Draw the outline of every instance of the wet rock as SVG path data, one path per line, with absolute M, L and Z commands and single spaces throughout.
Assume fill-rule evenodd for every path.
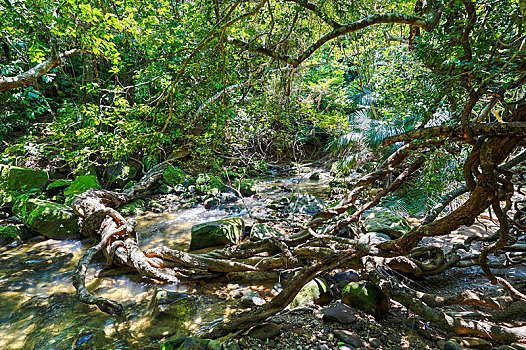
M 275 296 L 279 294 L 283 289 L 283 287 L 281 283 L 275 283 L 273 287 L 270 289 L 269 294 L 273 296 Z
M 207 339 L 202 339 L 196 338 L 189 337 L 185 338 L 179 338 L 163 342 L 160 347 L 161 350 L 221 350 L 221 345 L 218 341 Z
M 208 247 L 223 246 L 227 244 L 238 244 L 243 239 L 245 232 L 245 226 L 244 221 L 240 218 L 233 217 L 196 225 L 191 228 L 191 237 L 190 250 L 194 250 Z
M 263 223 L 256 223 L 251 228 L 249 236 L 251 240 L 256 241 L 261 240 L 266 238 L 283 236 L 280 232 L 268 225 Z
M 332 299 L 332 295 L 329 287 L 327 283 L 324 278 L 317 277 L 307 283 L 298 293 L 291 303 L 289 308 L 293 308 L 306 305 L 313 303 L 318 304 L 324 304 L 330 302 Z
M 350 282 L 342 291 L 342 302 L 348 305 L 364 311 L 377 317 L 380 317 L 384 315 L 389 311 L 390 305 L 388 297 L 370 282 Z
M 361 339 L 360 337 L 356 336 L 353 332 L 345 330 L 334 330 L 333 332 L 336 337 L 342 341 L 348 344 L 357 348 L 366 346 L 366 342 Z
M 311 180 L 316 181 L 320 180 L 320 174 L 319 172 L 315 172 L 311 174 L 309 178 Z
M 241 302 L 240 300 L 240 305 L 244 307 L 248 307 L 252 308 L 253 307 L 262 305 L 266 303 L 265 299 L 263 298 L 258 294 L 254 292 L 251 292 L 242 297 Z
M 483 350 L 487 350 L 491 348 L 493 346 L 489 342 L 483 339 L 474 337 L 455 337 L 455 341 L 461 345 L 462 346 L 469 348 L 471 348 Z M 526 350 L 526 347 L 523 349 Z
M 6 165 L 0 164 L 0 187 L 4 190 L 21 192 L 33 189 L 42 189 L 49 179 L 49 175 L 46 171 L 27 168 Z
M 513 347 L 508 345 L 507 345 L 502 345 L 498 348 L 496 349 L 501 350 L 518 350 Z
M 386 234 L 378 232 L 368 232 L 364 234 L 359 238 L 360 243 L 369 244 L 369 245 L 376 244 L 391 240 L 391 237 Z
M 514 349 L 519 350 L 526 350 L 526 344 L 522 343 L 512 343 L 511 345 Z
M 365 212 L 364 229 L 365 227 L 366 232 L 379 232 L 384 233 L 397 239 L 410 230 L 411 228 L 407 220 L 400 215 L 386 208 L 376 207 Z
M 50 238 L 57 239 L 65 239 L 72 238 L 79 232 L 80 228 L 78 224 L 78 218 L 68 206 L 48 201 L 35 199 L 28 199 L 30 200 L 17 202 L 13 207 L 13 211 L 17 216 L 21 217 L 24 224 L 33 231 Z
M 248 334 L 250 337 L 262 340 L 272 339 L 279 335 L 281 331 L 281 327 L 278 324 L 274 323 L 263 323 L 263 324 L 256 326 L 249 331 Z
M 324 321 L 333 321 L 338 322 L 344 324 L 354 323 L 357 319 L 355 315 L 356 311 L 348 306 L 339 302 L 323 310 L 322 311 Z
M 75 178 L 71 184 L 64 192 L 66 199 L 66 204 L 70 204 L 75 197 L 75 195 L 78 195 L 92 188 L 98 189 L 102 188 L 95 175 L 86 175 L 84 176 L 79 176 Z
M 197 310 L 197 304 L 193 297 L 192 297 L 187 294 L 171 291 L 160 288 L 155 288 L 152 298 L 148 307 L 151 315 L 155 318 L 168 318 L 173 319 L 174 323 L 181 324 L 193 317 Z
M 220 200 L 218 198 L 214 197 L 210 198 L 209 198 L 204 201 L 204 205 L 205 209 L 210 209 L 220 204 Z

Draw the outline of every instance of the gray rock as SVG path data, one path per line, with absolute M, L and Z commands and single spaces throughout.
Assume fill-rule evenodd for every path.
M 254 292 L 251 292 L 242 297 L 241 302 L 240 300 L 240 305 L 244 307 L 248 307 L 252 308 L 253 307 L 262 305 L 266 303 L 265 299 L 263 298 L 258 294 Z
M 361 235 L 359 239 L 360 243 L 369 244 L 369 245 L 382 243 L 383 242 L 392 240 L 391 239 L 391 237 L 390 237 L 386 234 L 378 232 L 368 232 L 362 235 Z
M 209 198 L 204 201 L 204 205 L 205 209 L 210 209 L 220 204 L 220 200 L 218 198 L 214 197 L 210 198 Z
M 290 198 L 290 202 L 286 208 L 288 211 L 302 214 L 306 214 L 313 215 L 325 208 L 326 204 L 324 201 L 314 196 L 307 194 L 301 195 L 295 195 Z
M 354 323 L 357 319 L 356 315 L 355 317 L 356 310 L 353 309 L 344 304 L 337 302 L 337 303 L 323 310 L 322 311 L 324 321 L 333 321 L 338 322 L 344 324 Z
M 364 341 L 359 337 L 355 335 L 355 333 L 345 330 L 334 330 L 333 332 L 336 337 L 342 341 L 348 344 L 357 348 L 361 347 L 365 347 L 367 345 L 365 341 Z
M 277 324 L 273 323 L 263 323 L 263 324 L 256 326 L 249 331 L 248 334 L 250 337 L 262 340 L 272 339 L 279 335 L 281 331 L 281 327 Z

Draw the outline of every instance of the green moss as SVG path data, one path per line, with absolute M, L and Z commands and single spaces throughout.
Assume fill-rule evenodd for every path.
M 313 303 L 324 303 L 330 301 L 331 297 L 330 289 L 326 281 L 322 278 L 315 278 L 308 282 L 298 293 L 292 302 L 291 301 L 290 307 L 293 308 Z
M 42 189 L 50 178 L 46 171 L 31 169 L 0 164 L 0 188 L 19 192 L 26 191 L 32 189 Z
M 18 195 L 16 192 L 12 191 L 6 191 L 0 190 L 0 207 L 6 206 L 11 208 L 14 204 Z
M 191 234 L 191 240 L 190 249 L 192 250 L 229 244 L 237 244 L 244 238 L 245 225 L 243 220 L 237 217 L 233 217 L 196 225 L 192 227 Z
M 13 225 L 6 225 L 4 226 L 0 226 L 0 239 L 2 239 L 8 241 L 12 241 L 18 239 L 19 239 L 20 235 L 22 232 L 21 228 L 17 226 Z
M 342 291 L 342 302 L 348 305 L 367 312 L 378 317 L 387 313 L 390 306 L 388 297 L 379 289 L 370 282 L 352 282 L 347 284 Z
M 101 189 L 101 186 L 97 179 L 97 177 L 93 175 L 87 175 L 81 176 L 76 177 L 69 187 L 64 193 L 66 197 L 66 204 L 70 204 L 73 199 L 75 195 L 78 195 L 83 193 L 89 189 L 93 188 L 97 189 Z
M 186 173 L 179 168 L 178 167 L 170 166 L 164 171 L 163 176 L 163 181 L 169 186 L 174 187 L 175 185 L 182 184 L 184 183 L 188 176 Z
M 57 188 L 65 188 L 70 186 L 72 182 L 72 180 L 64 179 L 59 179 L 50 183 L 46 188 L 47 191 Z
M 195 187 L 197 193 L 203 195 L 210 194 L 214 195 L 220 192 L 222 185 L 221 183 L 215 176 L 206 174 L 199 174 L 196 180 Z
M 118 208 L 117 211 L 123 215 L 124 216 L 140 215 L 144 214 L 145 208 L 144 210 L 145 204 L 144 200 L 138 199 L 137 199 Z

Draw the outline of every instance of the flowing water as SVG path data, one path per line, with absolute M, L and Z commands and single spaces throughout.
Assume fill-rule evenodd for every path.
M 123 315 L 113 317 L 77 301 L 72 283 L 72 273 L 82 255 L 94 243 L 90 238 L 82 241 L 62 241 L 50 240 L 24 244 L 12 249 L 0 248 L 0 349 L 157 349 L 162 340 L 202 332 L 236 311 L 235 304 L 228 297 L 241 288 L 249 288 L 255 291 L 265 291 L 268 286 L 245 286 L 232 283 L 186 284 L 159 284 L 122 269 L 105 269 L 105 261 L 101 258 L 91 263 L 86 285 L 95 295 L 122 302 L 126 310 Z M 322 197 L 327 193 L 328 177 L 324 175 L 321 181 L 291 178 L 279 179 L 259 179 L 257 196 L 228 204 L 216 209 L 206 210 L 202 206 L 157 214 L 149 213 L 138 218 L 137 231 L 141 247 L 146 249 L 161 245 L 184 250 L 188 248 L 190 241 L 190 230 L 193 225 L 234 215 L 248 219 L 247 208 L 255 213 L 269 214 L 262 209 L 268 201 L 297 193 L 309 193 Z M 154 289 L 160 286 L 164 289 L 199 295 L 196 313 L 184 320 L 158 320 L 151 317 L 148 308 Z

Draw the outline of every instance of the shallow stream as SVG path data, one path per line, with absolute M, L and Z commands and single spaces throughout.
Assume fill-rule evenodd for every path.
M 228 297 L 243 288 L 264 292 L 269 286 L 263 285 L 245 286 L 232 283 L 186 284 L 160 284 L 120 269 L 105 269 L 105 262 L 102 257 L 91 264 L 86 285 L 95 295 L 123 302 L 125 309 L 124 315 L 113 317 L 101 312 L 95 307 L 88 306 L 77 301 L 72 283 L 72 273 L 82 255 L 94 242 L 90 239 L 81 241 L 62 241 L 50 240 L 23 244 L 15 248 L 0 247 L 0 349 L 158 349 L 161 341 L 172 338 L 205 331 L 225 317 L 236 311 L 235 304 Z M 190 242 L 190 230 L 193 225 L 230 216 L 240 216 L 251 222 L 246 208 L 254 213 L 263 212 L 268 201 L 299 193 L 309 193 L 322 198 L 328 193 L 329 176 L 323 173 L 320 181 L 309 180 L 307 176 L 295 178 L 273 179 L 259 179 L 257 187 L 259 193 L 253 197 L 240 200 L 207 211 L 201 204 L 195 207 L 157 214 L 149 213 L 137 218 L 138 222 L 137 231 L 141 247 L 148 248 L 164 245 L 177 249 L 187 250 Z M 154 288 L 158 286 L 170 290 L 199 295 L 197 313 L 186 320 L 156 320 L 149 315 L 148 307 Z

